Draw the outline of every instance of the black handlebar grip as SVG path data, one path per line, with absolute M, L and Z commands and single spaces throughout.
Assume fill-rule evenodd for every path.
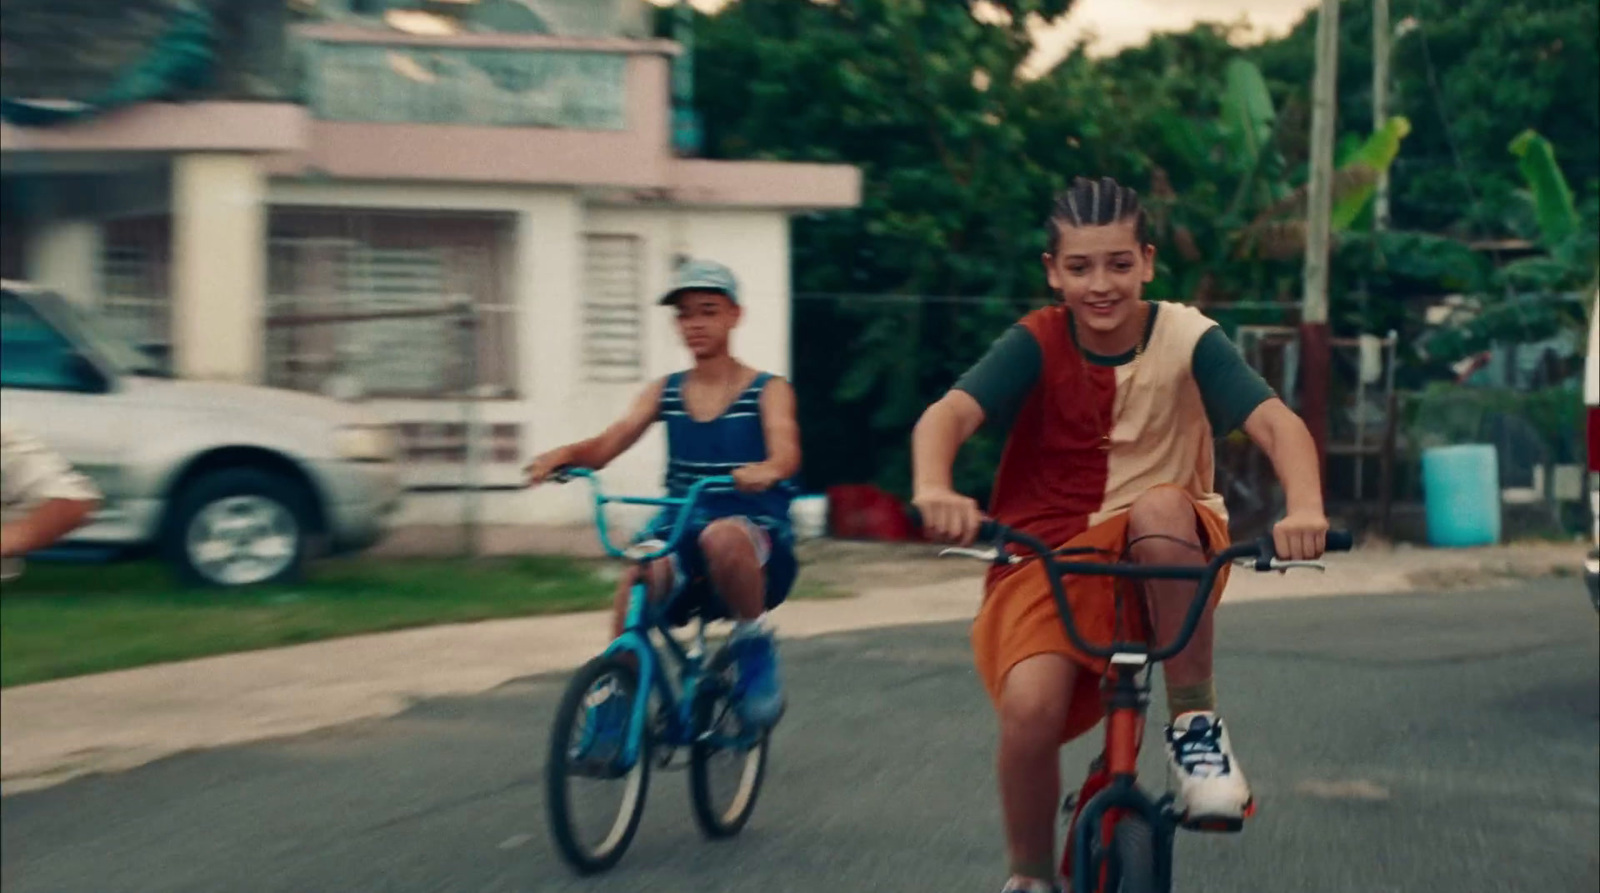
M 1331 530 L 1326 534 L 1325 549 L 1329 552 L 1347 552 L 1352 550 L 1354 545 L 1354 537 L 1350 530 Z
M 920 511 L 915 505 L 908 505 L 906 508 L 907 516 L 912 527 L 917 530 L 923 529 L 923 519 Z

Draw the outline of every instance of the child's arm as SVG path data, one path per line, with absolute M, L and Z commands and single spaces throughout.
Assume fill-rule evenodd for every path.
M 1260 404 L 1245 421 L 1242 429 L 1270 459 L 1285 493 L 1287 514 L 1274 528 L 1275 551 L 1280 558 L 1295 560 L 1312 560 L 1322 555 L 1329 525 L 1325 515 L 1318 455 L 1314 441 L 1302 419 L 1275 397 Z
M 947 394 L 928 408 L 918 422 L 912 437 L 913 503 L 921 513 L 925 531 L 935 539 L 970 545 L 983 518 L 978 502 L 953 490 L 952 468 L 960 447 L 986 422 L 1006 429 L 1033 389 L 1042 367 L 1042 353 L 1036 339 L 1021 325 L 1011 327 L 996 340 L 982 359 L 964 374 Z
M 968 544 L 975 538 L 982 516 L 977 501 L 954 491 L 952 476 L 953 463 L 961 445 L 979 429 L 985 420 L 985 412 L 975 398 L 964 391 L 953 389 L 926 410 L 915 427 L 912 440 L 913 482 L 913 503 L 921 513 L 925 531 L 936 539 Z
M 761 421 L 768 456 L 764 461 L 740 467 L 732 473 L 739 490 L 746 492 L 761 492 L 797 474 L 801 466 L 801 450 L 794 392 L 790 383 L 780 378 L 772 378 L 763 389 L 760 398 Z
M 585 440 L 555 448 L 535 458 L 525 469 L 527 483 L 531 486 L 541 483 L 558 469 L 569 466 L 598 470 L 603 468 L 636 443 L 656 419 L 664 381 L 658 380 L 645 388 L 622 417 L 598 435 Z

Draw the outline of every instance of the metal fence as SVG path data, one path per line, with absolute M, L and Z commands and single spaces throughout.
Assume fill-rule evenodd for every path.
M 351 399 L 363 397 L 375 368 L 392 375 L 427 375 L 433 386 L 432 397 L 453 403 L 460 416 L 455 420 L 401 421 L 396 426 L 402 458 L 411 489 L 456 489 L 460 493 L 461 540 L 463 553 L 476 555 L 479 550 L 485 463 L 518 460 L 515 438 L 508 446 L 498 426 L 486 425 L 480 415 L 482 399 L 477 359 L 480 351 L 480 314 L 474 300 L 455 295 L 432 306 L 361 312 L 298 314 L 281 313 L 267 318 L 268 339 L 293 344 L 362 344 L 367 338 L 393 339 L 395 332 L 413 332 L 412 336 L 456 359 L 440 370 L 426 353 L 406 352 L 403 345 L 390 345 L 394 352 L 385 354 L 384 365 L 373 367 L 365 351 L 330 352 L 326 363 L 303 363 L 306 353 L 283 351 L 268 383 L 303 390 L 315 390 L 336 398 Z M 417 480 L 423 470 L 432 468 L 435 480 Z M 454 469 L 440 481 L 439 468 Z

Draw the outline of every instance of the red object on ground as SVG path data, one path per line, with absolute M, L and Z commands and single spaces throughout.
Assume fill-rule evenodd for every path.
M 904 541 L 918 538 L 900 500 L 882 489 L 871 485 L 838 485 L 827 488 L 830 536 L 845 539 Z

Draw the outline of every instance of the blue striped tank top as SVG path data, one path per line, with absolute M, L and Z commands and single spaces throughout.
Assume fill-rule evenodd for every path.
M 760 396 L 773 375 L 760 372 L 720 415 L 708 421 L 696 421 L 689 413 L 681 395 L 687 373 L 678 371 L 665 379 L 657 416 L 667 426 L 668 462 L 664 484 L 669 496 L 682 497 L 699 478 L 729 474 L 740 466 L 765 461 L 768 455 L 760 413 Z M 776 534 L 789 535 L 790 505 L 797 488 L 793 480 L 783 481 L 763 493 L 714 492 L 702 494 L 692 524 L 699 527 L 721 517 L 746 516 Z

